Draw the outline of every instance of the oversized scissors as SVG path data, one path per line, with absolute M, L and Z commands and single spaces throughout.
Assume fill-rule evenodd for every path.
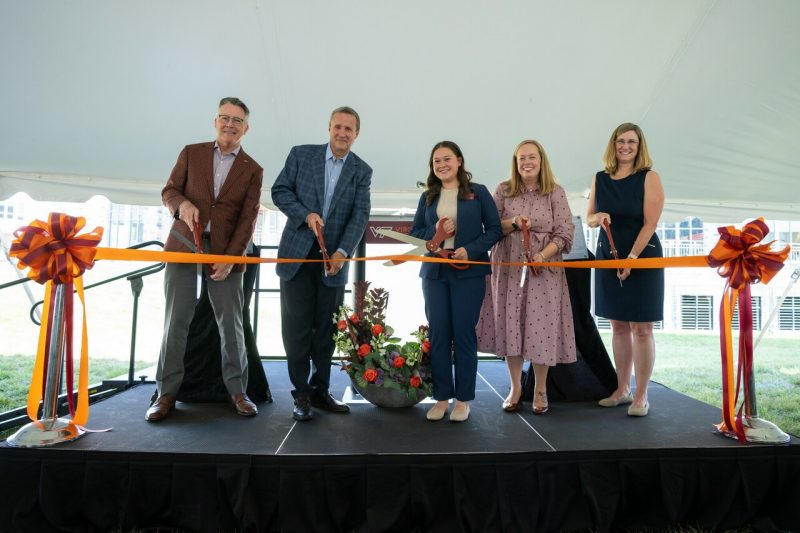
M 448 237 L 453 235 L 451 234 L 442 233 L 437 227 L 437 233 L 432 239 L 428 241 L 395 231 L 381 228 L 376 230 L 379 234 L 415 246 L 414 248 L 400 255 L 425 255 L 428 251 L 440 257 L 450 259 L 455 251 L 441 248 L 440 246 L 444 239 L 440 236 Z M 454 263 L 447 263 L 453 268 L 460 270 L 464 270 L 470 267 L 468 264 Z M 400 264 L 405 261 L 399 260 L 389 260 L 383 264 L 388 266 Z

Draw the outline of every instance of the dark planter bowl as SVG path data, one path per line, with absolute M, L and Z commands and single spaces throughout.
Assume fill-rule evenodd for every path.
M 363 389 L 352 381 L 353 388 L 365 399 L 374 405 L 381 407 L 395 408 L 408 407 L 415 405 L 425 399 L 426 395 L 420 390 L 417 391 L 417 398 L 412 398 L 404 392 L 396 389 L 382 387 L 371 384 Z

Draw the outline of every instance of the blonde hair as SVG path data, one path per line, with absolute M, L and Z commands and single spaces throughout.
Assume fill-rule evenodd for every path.
M 606 148 L 603 158 L 604 167 L 606 172 L 610 175 L 614 175 L 618 169 L 618 163 L 616 155 L 616 141 L 619 136 L 630 131 L 634 131 L 638 137 L 639 143 L 637 154 L 634 164 L 633 173 L 636 173 L 642 170 L 651 169 L 653 165 L 644 135 L 641 129 L 638 125 L 631 123 L 623 123 L 616 128 L 612 133 Z
M 557 186 L 557 182 L 544 149 L 537 140 L 524 140 L 517 145 L 512 156 L 511 171 L 510 177 L 507 182 L 507 197 L 515 197 L 522 193 L 523 188 L 521 176 L 518 169 L 517 158 L 517 154 L 522 147 L 526 145 L 531 144 L 537 147 L 540 156 L 539 187 L 538 194 L 545 195 L 549 194 L 555 190 Z

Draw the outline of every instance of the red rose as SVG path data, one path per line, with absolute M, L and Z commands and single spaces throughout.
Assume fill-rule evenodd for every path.
M 374 324 L 371 329 L 373 335 L 376 336 L 380 335 L 383 331 L 383 327 L 379 324 Z
M 426 353 L 428 353 L 430 349 L 430 343 L 428 340 L 424 340 L 421 345 L 421 350 Z
M 359 319 L 358 315 L 355 313 L 354 313 L 350 315 L 349 320 L 353 323 L 358 323 Z
M 374 382 L 378 375 L 376 370 L 371 368 L 366 370 L 365 371 L 363 375 L 366 381 L 369 382 Z
M 340 320 L 337 322 L 337 326 L 338 330 L 343 331 L 347 328 L 347 325 L 345 320 Z
M 405 363 L 405 359 L 401 356 L 396 356 L 394 359 L 393 364 L 394 368 L 398 369 L 402 367 Z
M 363 358 L 371 352 L 371 346 L 368 344 L 364 344 L 360 345 L 357 352 L 358 356 Z
M 414 388 L 419 388 L 419 387 L 421 383 L 421 379 L 419 376 L 415 375 L 410 378 L 410 385 Z

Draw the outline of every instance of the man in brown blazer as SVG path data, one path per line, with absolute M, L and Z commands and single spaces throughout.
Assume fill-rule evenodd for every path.
M 204 252 L 223 255 L 243 256 L 252 237 L 260 204 L 263 169 L 241 148 L 240 139 L 248 130 L 249 109 L 239 98 L 228 97 L 221 100 L 213 123 L 217 133 L 216 141 L 185 146 L 162 192 L 163 203 L 175 217 L 164 251 L 193 252 L 187 244 L 195 242 L 195 231 L 199 232 Z M 165 270 L 166 317 L 164 334 L 156 376 L 159 396 L 147 411 L 146 420 L 153 422 L 164 419 L 173 409 L 184 374 L 184 357 L 189 329 L 197 299 L 198 270 L 195 264 L 168 263 Z M 244 417 L 257 415 L 257 407 L 247 396 L 247 362 L 242 320 L 243 298 L 242 283 L 244 264 L 220 264 L 201 269 L 207 279 L 206 287 L 220 333 L 222 361 L 222 377 L 236 412 Z

